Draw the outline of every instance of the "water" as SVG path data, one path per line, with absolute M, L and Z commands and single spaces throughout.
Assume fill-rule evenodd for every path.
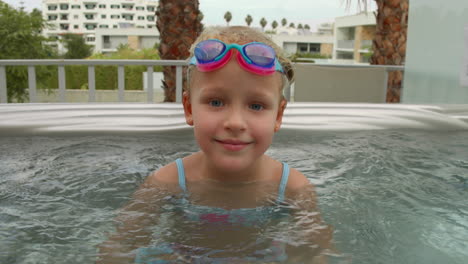
M 333 227 L 333 243 L 338 252 L 331 257 L 331 263 L 466 263 L 468 256 L 468 132 L 441 132 L 395 131 L 380 131 L 336 133 L 326 132 L 301 132 L 283 131 L 277 137 L 268 154 L 303 172 L 316 186 L 320 210 L 325 221 Z M 143 136 L 23 137 L 0 138 L 0 259 L 0 263 L 94 263 L 98 245 L 102 243 L 114 229 L 113 220 L 119 208 L 129 201 L 131 195 L 151 171 L 197 150 L 193 137 L 183 131 L 166 135 Z

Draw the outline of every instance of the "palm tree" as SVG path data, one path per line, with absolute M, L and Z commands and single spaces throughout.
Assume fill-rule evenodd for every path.
M 284 28 L 287 24 L 287 22 L 286 18 L 284 18 L 281 20 L 281 24 Z
M 186 60 L 189 56 L 189 51 L 190 47 L 202 30 L 201 18 L 203 17 L 200 13 L 198 0 L 159 0 L 159 4 L 156 13 L 157 18 L 156 25 L 160 35 L 160 45 L 158 51 L 162 60 Z M 163 82 L 163 88 L 165 92 L 165 102 L 174 102 L 176 97 L 175 94 L 175 66 L 167 66 L 163 68 L 164 79 Z M 178 14 L 180 10 L 184 10 L 184 16 L 175 16 L 172 14 Z M 186 86 L 186 74 L 184 70 L 183 77 L 183 85 Z
M 297 29 L 303 29 L 303 26 L 300 22 L 297 27 Z
M 377 5 L 376 20 L 376 30 L 372 46 L 373 54 L 370 60 L 370 64 L 383 65 L 402 65 L 405 63 L 406 51 L 407 31 L 409 4 L 409 0 L 395 0 L 391 1 L 381 0 L 375 0 Z M 401 86 L 403 78 L 403 72 L 399 71 L 389 72 L 387 91 L 387 102 L 399 102 Z M 357 0 L 358 6 L 367 9 L 367 4 L 368 0 Z M 346 5 L 349 9 L 350 3 L 356 0 L 346 0 Z
M 308 30 L 309 31 L 310 30 L 310 26 L 307 24 L 305 24 L 304 29 Z
M 245 19 L 246 22 L 249 27 L 253 21 L 253 17 L 252 19 L 251 15 L 247 15 Z
M 278 24 L 276 20 L 274 20 L 271 25 L 274 31 L 278 26 Z
M 289 25 L 289 27 L 294 28 L 295 28 L 295 24 L 291 22 Z
M 264 30 L 264 29 L 267 24 L 267 20 L 263 17 L 260 21 L 260 25 L 261 25 L 263 32 Z
M 232 20 L 232 16 L 231 12 L 227 11 L 224 16 L 224 18 L 226 21 L 228 26 L 229 26 L 229 22 Z

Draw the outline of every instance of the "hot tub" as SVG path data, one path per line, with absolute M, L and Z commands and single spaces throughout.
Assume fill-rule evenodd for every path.
M 334 228 L 333 243 L 338 252 L 330 255 L 330 263 L 466 263 L 468 234 L 468 105 L 440 106 L 430 105 L 352 104 L 308 104 L 290 103 L 285 114 L 283 126 L 267 154 L 286 162 L 304 173 L 317 188 L 319 206 L 324 219 Z M 113 229 L 113 222 L 117 209 L 121 207 L 150 172 L 198 149 L 189 128 L 185 123 L 181 106 L 176 104 L 8 104 L 0 107 L 0 263 L 94 263 L 98 246 Z

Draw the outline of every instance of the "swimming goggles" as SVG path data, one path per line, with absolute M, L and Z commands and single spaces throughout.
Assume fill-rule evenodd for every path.
M 234 43 L 230 44 L 227 44 L 217 39 L 209 39 L 198 43 L 195 47 L 194 51 L 194 55 L 190 60 L 189 65 L 196 65 L 199 71 L 206 72 L 213 71 L 222 67 L 229 61 L 233 53 L 232 48 L 238 50 L 237 59 L 240 66 L 250 72 L 261 75 L 270 75 L 278 71 L 284 74 L 284 70 L 276 57 L 276 54 L 273 48 L 261 42 L 252 42 L 242 45 Z

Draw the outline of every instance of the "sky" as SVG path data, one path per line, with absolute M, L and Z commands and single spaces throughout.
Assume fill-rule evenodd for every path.
M 249 13 L 253 18 L 253 26 L 260 27 L 259 21 L 263 16 L 268 22 L 267 29 L 269 28 L 272 21 L 275 20 L 280 24 L 281 18 L 286 18 L 288 24 L 292 22 L 297 26 L 300 23 L 309 25 L 312 31 L 316 30 L 317 25 L 326 22 L 333 22 L 335 17 L 350 15 L 354 14 L 358 12 L 357 5 L 358 0 L 352 0 L 353 4 L 349 10 L 346 11 L 345 0 L 247 0 L 199 0 L 200 8 L 204 15 L 203 23 L 207 25 L 227 25 L 223 15 L 229 10 L 233 16 L 230 25 L 246 25 L 245 18 Z M 40 0 L 1 0 L 15 7 L 19 7 L 21 1 L 23 1 L 27 12 L 35 8 L 41 9 L 42 3 Z M 369 1 L 370 5 L 367 10 L 376 10 L 374 1 Z

